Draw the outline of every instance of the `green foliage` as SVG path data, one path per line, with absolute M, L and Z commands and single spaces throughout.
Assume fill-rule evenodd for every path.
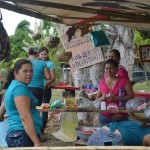
M 133 87 L 134 91 L 141 91 L 150 92 L 150 81 L 146 81 L 148 82 L 140 82 L 136 83 Z
M 5 70 L 3 71 L 7 73 L 10 68 L 11 68 L 12 64 L 14 64 L 14 61 L 19 58 L 26 58 L 27 53 L 24 51 L 23 47 L 27 47 L 27 46 L 32 44 L 33 42 L 32 38 L 31 37 L 31 33 L 33 33 L 29 28 L 30 23 L 27 21 L 24 20 L 20 22 L 17 27 L 15 31 L 15 34 L 9 37 L 10 41 L 11 48 L 11 52 L 9 58 L 5 59 L 5 60 L 0 62 L 0 70 Z
M 34 46 L 33 45 L 38 47 L 45 46 L 45 42 L 44 41 L 46 36 L 50 35 L 51 34 L 53 36 L 59 35 L 54 27 L 54 24 L 48 21 L 41 21 L 40 26 L 38 27 L 40 31 L 42 31 L 41 35 L 42 35 L 41 39 L 39 40 L 34 41 L 32 38 L 33 31 L 28 27 L 30 27 L 30 23 L 28 21 L 24 20 L 18 24 L 16 29 L 14 35 L 13 35 L 9 37 L 11 46 L 11 52 L 10 57 L 0 62 L 0 67 L 1 73 L 3 70 L 3 74 L 6 76 L 7 73 L 10 68 L 12 67 L 16 60 L 20 59 L 21 58 L 27 58 L 27 52 L 23 49 L 32 46 L 30 45 Z M 56 56 L 56 53 L 57 49 L 55 48 L 49 48 L 49 56 L 52 61 L 54 61 L 54 62 L 56 69 L 56 82 L 59 82 L 60 76 L 59 74 L 60 70 L 59 68 L 60 64 Z
M 139 30 L 140 33 L 142 38 L 145 40 L 148 39 L 150 39 L 150 31 L 147 31 Z
M 150 37 L 146 36 L 146 33 L 144 37 L 144 39 L 142 36 L 140 32 L 138 31 L 136 31 L 134 37 L 134 41 L 139 49 L 139 45 L 143 45 L 150 44 Z M 146 31 L 145 30 L 145 32 L 146 32 Z M 147 30 L 147 32 L 148 32 L 148 31 Z M 146 38 L 148 39 L 145 39 Z

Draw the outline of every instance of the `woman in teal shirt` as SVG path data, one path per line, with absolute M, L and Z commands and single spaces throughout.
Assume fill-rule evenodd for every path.
M 48 49 L 45 47 L 41 47 L 39 50 L 39 59 L 44 61 L 46 64 L 48 68 L 51 78 L 50 80 L 46 80 L 44 77 L 44 92 L 43 99 L 42 103 L 49 103 L 51 98 L 52 94 L 51 88 L 49 87 L 55 80 L 55 75 L 56 77 L 55 71 L 55 67 L 53 61 L 49 59 L 49 54 L 48 56 L 49 52 Z M 46 126 L 48 118 L 48 112 L 42 112 L 43 128 L 42 126 L 41 132 L 44 133 L 44 130 Z
M 7 89 L 5 95 L 5 105 L 6 113 L 8 117 L 9 127 L 6 139 L 9 148 L 10 147 L 30 147 L 34 146 L 36 147 L 40 146 L 40 142 L 39 138 L 41 131 L 40 132 L 42 125 L 42 120 L 40 116 L 40 114 L 36 109 L 37 104 L 38 106 L 38 101 L 33 95 L 29 89 L 27 85 L 31 82 L 33 69 L 32 71 L 32 63 L 28 60 L 24 59 L 20 59 L 22 60 L 19 60 L 15 63 L 14 68 L 8 75 L 6 84 L 8 88 L 5 89 Z
M 41 60 L 38 60 L 37 57 L 38 52 L 36 48 L 29 48 L 28 55 L 30 62 L 31 60 L 33 71 L 33 76 L 31 81 L 28 86 L 32 93 L 38 100 L 39 101 L 38 105 L 40 106 L 42 103 L 44 91 L 44 84 L 43 77 L 44 77 L 48 80 L 52 79 L 51 78 L 49 71 L 45 62 Z

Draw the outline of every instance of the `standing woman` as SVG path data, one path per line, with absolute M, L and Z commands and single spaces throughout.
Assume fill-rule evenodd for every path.
M 45 62 L 41 60 L 38 60 L 37 57 L 38 53 L 37 49 L 33 48 L 30 48 L 28 52 L 28 56 L 30 61 L 31 61 L 33 69 L 33 76 L 31 81 L 29 85 L 28 86 L 31 91 L 36 98 L 37 98 L 39 102 L 38 106 L 40 106 L 42 103 L 44 91 L 44 86 L 43 75 L 46 79 L 50 80 L 51 78 L 49 71 Z
M 55 80 L 55 67 L 53 61 L 49 60 L 49 58 L 48 53 L 49 55 L 48 50 L 46 47 L 41 47 L 39 50 L 39 59 L 45 61 L 45 63 L 46 63 L 49 70 L 51 76 L 51 80 L 47 81 L 49 80 L 44 79 L 44 83 L 45 85 L 44 90 L 43 103 L 49 103 L 52 95 L 51 87 L 50 89 L 49 85 L 51 85 Z M 42 114 L 43 126 L 41 131 L 44 133 L 44 130 L 46 126 L 48 118 L 48 112 L 43 112 Z
M 40 114 L 37 110 L 36 107 L 38 105 L 38 101 L 31 92 L 28 87 L 28 85 L 30 82 L 32 78 L 32 72 L 33 72 L 32 68 L 32 64 L 29 60 L 23 59 L 16 61 L 13 70 L 11 70 L 9 74 L 8 74 L 6 86 L 6 91 L 4 100 L 7 117 L 8 117 L 9 127 L 7 134 L 6 139 L 8 146 L 9 147 L 37 147 L 41 145 L 39 140 L 40 132 L 41 134 L 42 120 Z

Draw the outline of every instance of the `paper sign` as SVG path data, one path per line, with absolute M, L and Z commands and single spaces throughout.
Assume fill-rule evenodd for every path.
M 71 70 L 72 71 L 74 71 L 78 69 L 84 68 L 97 63 L 104 61 L 104 58 L 100 47 L 96 48 L 93 48 L 91 45 L 91 43 L 87 43 L 88 46 L 89 44 L 89 48 L 85 49 L 84 48 L 82 49 L 78 49 L 78 48 L 74 51 L 72 51 L 72 57 L 69 62 Z
M 104 61 L 103 55 L 102 51 L 100 47 L 95 48 L 91 39 L 90 34 L 91 33 L 87 33 L 83 35 L 81 34 L 80 30 L 76 30 L 74 34 L 70 37 L 72 38 L 68 38 L 68 35 L 66 34 L 69 29 L 69 27 L 60 26 L 59 24 L 58 28 L 60 36 L 61 41 L 66 52 L 72 52 L 72 57 L 69 62 L 71 71 L 75 71 L 75 70 L 87 67 L 100 62 Z

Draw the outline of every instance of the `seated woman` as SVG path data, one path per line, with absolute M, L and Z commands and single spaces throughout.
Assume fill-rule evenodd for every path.
M 106 77 L 102 80 L 101 80 L 99 84 L 99 88 L 96 97 L 96 99 L 98 99 L 101 101 L 105 101 L 106 105 L 106 108 L 109 104 L 113 103 L 117 105 L 119 108 L 119 89 L 121 88 L 125 88 L 125 98 L 124 96 L 125 101 L 126 101 L 134 97 L 134 95 L 131 82 L 130 81 L 128 78 L 120 77 L 121 76 L 116 76 L 118 69 L 118 64 L 115 60 L 111 59 L 110 59 L 106 61 L 104 66 Z M 127 120 L 127 114 L 125 113 L 116 114 L 110 113 L 101 113 L 99 116 L 99 126 L 101 127 L 109 123 L 114 120 Z

